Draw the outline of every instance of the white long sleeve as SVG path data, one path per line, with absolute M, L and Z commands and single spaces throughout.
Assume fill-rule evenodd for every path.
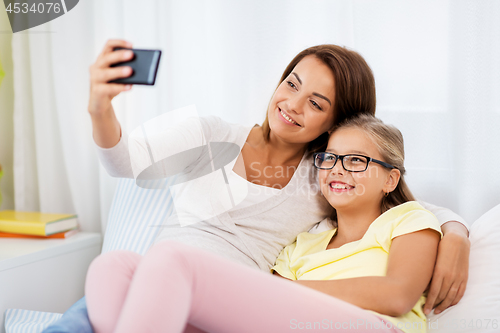
M 469 232 L 469 227 L 468 225 L 463 218 L 449 209 L 442 207 L 437 206 L 420 200 L 417 201 L 426 209 L 432 212 L 436 217 L 441 225 L 442 225 L 447 222 L 452 221 L 456 221 L 464 225 Z
M 128 135 L 126 132 L 122 131 L 120 139 L 118 143 L 114 146 L 110 148 L 102 148 L 95 144 L 99 160 L 110 176 L 114 177 L 127 178 L 134 178 L 131 165 L 129 152 L 128 145 Z
M 104 167 L 112 177 L 151 179 L 167 177 L 180 172 L 180 166 L 188 167 L 193 163 L 204 153 L 203 147 L 214 135 L 222 130 L 222 121 L 219 117 L 210 116 L 204 118 L 190 117 L 173 125 L 166 119 L 153 120 L 154 125 L 164 125 L 157 129 L 147 130 L 148 126 L 153 127 L 147 123 L 135 130 L 130 135 L 122 129 L 120 140 L 113 148 L 102 148 L 96 145 L 98 157 Z M 185 153 L 177 163 L 172 164 L 167 158 L 180 153 Z M 148 169 L 154 163 L 156 167 Z

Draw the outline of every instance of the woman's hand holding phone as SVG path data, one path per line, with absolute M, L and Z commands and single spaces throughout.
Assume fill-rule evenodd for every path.
M 91 65 L 89 70 L 90 74 L 90 91 L 89 112 L 92 114 L 100 114 L 108 111 L 111 106 L 111 100 L 121 92 L 131 89 L 131 85 L 126 85 L 114 83 L 107 83 L 111 80 L 128 77 L 132 74 L 132 68 L 127 66 L 117 67 L 111 67 L 112 64 L 133 59 L 133 52 L 128 50 L 123 50 L 113 51 L 115 47 L 131 48 L 132 44 L 123 40 L 108 40 L 94 64 Z
M 112 64 L 129 60 L 134 56 L 132 51 L 125 50 L 113 51 L 115 47 L 132 48 L 132 44 L 124 40 L 108 40 L 94 64 L 89 67 L 90 77 L 90 93 L 88 111 L 92 118 L 93 134 L 95 142 L 102 148 L 110 148 L 117 144 L 121 136 L 120 125 L 112 108 L 111 100 L 121 92 L 126 91 L 131 89 L 131 85 L 127 85 L 116 83 L 107 83 L 111 80 L 128 77 L 132 74 L 132 68 L 127 66 L 117 67 L 110 67 Z

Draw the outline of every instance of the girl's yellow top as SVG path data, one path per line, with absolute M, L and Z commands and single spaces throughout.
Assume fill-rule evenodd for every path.
M 296 241 L 283 249 L 271 271 L 275 271 L 284 277 L 293 280 L 323 280 L 342 279 L 369 276 L 386 276 L 389 252 L 393 238 L 402 235 L 425 229 L 434 229 L 442 235 L 439 223 L 435 216 L 415 201 L 410 201 L 395 207 L 381 214 L 369 227 L 362 239 L 345 244 L 338 248 L 325 250 L 337 229 L 328 230 L 317 234 L 305 232 L 298 235 Z M 426 297 L 422 295 L 411 311 L 400 317 L 393 317 L 373 312 L 394 324 L 394 326 L 408 333 L 426 332 L 426 317 L 422 310 Z

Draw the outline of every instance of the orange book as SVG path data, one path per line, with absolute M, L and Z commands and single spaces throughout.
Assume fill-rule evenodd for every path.
M 0 232 L 0 238 L 24 238 L 45 239 L 61 239 L 68 238 L 74 235 L 80 231 L 79 229 L 75 229 L 67 231 L 58 233 L 47 236 L 40 236 L 32 235 L 20 234 L 10 233 Z

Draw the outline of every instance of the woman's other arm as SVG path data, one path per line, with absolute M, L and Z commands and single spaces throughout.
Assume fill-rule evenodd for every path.
M 434 307 L 434 313 L 438 314 L 451 306 L 457 304 L 464 295 L 468 278 L 470 246 L 470 242 L 468 238 L 468 232 L 461 223 L 454 221 L 450 221 L 441 226 L 444 235 L 439 245 L 437 259 L 424 310 L 424 314 L 429 314 Z
M 300 280 L 295 282 L 325 293 L 365 309 L 392 316 L 400 316 L 410 311 L 424 292 L 431 278 L 436 258 L 440 236 L 438 232 L 430 229 L 422 230 L 399 236 L 394 238 L 390 249 L 386 276 L 374 276 L 335 280 L 322 281 L 308 280 Z
M 470 246 L 468 227 L 464 220 L 455 213 L 448 209 L 432 205 L 425 202 L 419 202 L 422 206 L 432 212 L 438 219 L 441 225 L 443 237 L 439 245 L 436 263 L 426 303 L 424 307 L 424 313 L 429 314 L 434 307 L 436 315 L 450 306 L 457 304 L 463 296 L 466 288 L 468 277 Z

